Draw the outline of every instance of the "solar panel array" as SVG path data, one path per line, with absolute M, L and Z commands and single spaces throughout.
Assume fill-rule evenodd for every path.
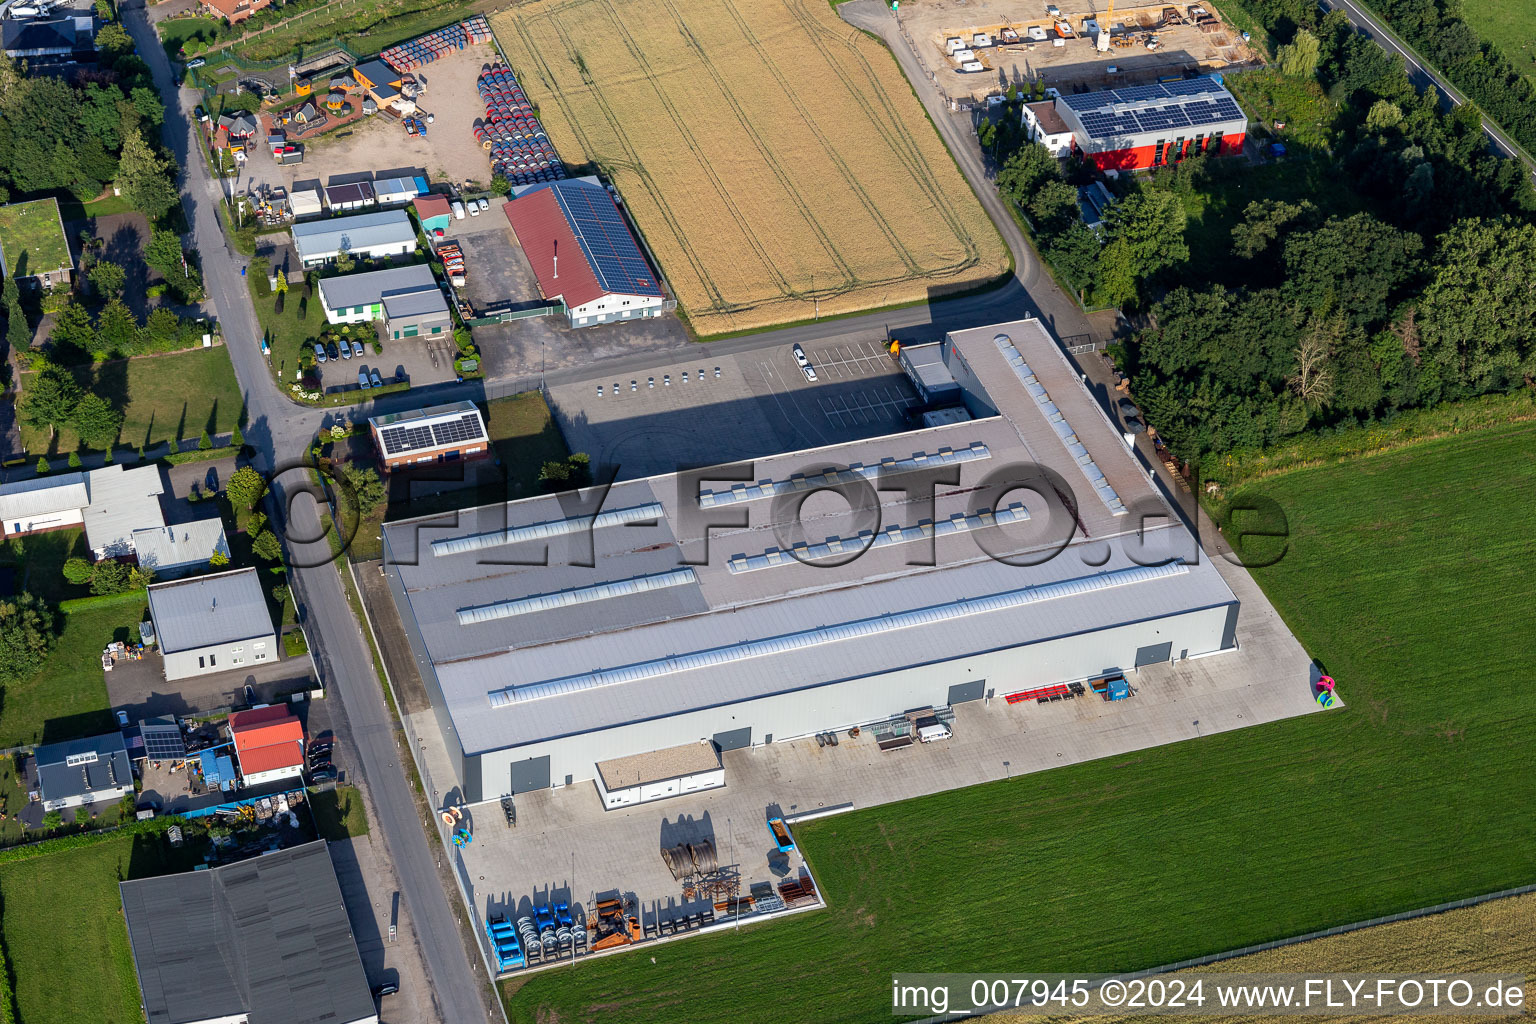
M 1105 138 L 1142 133 L 1159 133 L 1243 120 L 1241 110 L 1219 82 L 1207 77 L 1165 83 L 1065 96 L 1062 101 L 1077 114 L 1090 138 Z
M 660 288 L 612 199 L 604 189 L 579 183 L 552 185 L 582 250 L 603 288 L 607 291 L 624 294 L 661 296 Z
M 480 439 L 485 436 L 478 415 L 471 413 L 452 420 L 426 424 L 405 424 L 383 428 L 381 435 L 386 455 L 391 456 L 412 451 L 449 445 L 460 442 Z
M 151 726 L 146 724 L 141 726 L 140 730 L 147 757 L 152 760 L 167 761 L 178 760 L 186 756 L 186 749 L 178 726 Z

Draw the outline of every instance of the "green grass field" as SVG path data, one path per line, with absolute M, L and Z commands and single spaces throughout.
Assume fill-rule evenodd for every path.
M 1532 11 L 1526 0 L 1466 0 L 1460 6 L 1464 18 L 1482 40 L 1492 42 L 1509 57 L 1528 78 L 1536 79 L 1536 22 L 1531 18 Z
M 1536 846 L 1528 841 L 1536 787 L 1529 765 L 1536 724 L 1536 687 L 1528 686 L 1530 572 L 1536 541 L 1524 528 L 1536 479 L 1536 425 L 1481 432 L 1267 480 L 1262 487 L 1290 516 L 1287 557 L 1255 575 L 1301 641 L 1338 681 L 1345 709 L 806 823 L 796 833 L 822 885 L 831 909 L 759 927 L 650 948 L 508 985 L 511 1019 L 625 1022 L 685 1017 L 694 1024 L 805 1019 L 866 1022 L 887 1016 L 891 971 L 1090 971 L 1136 969 L 1536 880 Z
M 192 868 L 193 845 L 172 852 L 158 836 L 112 838 L 90 846 L 0 866 L 0 899 L 4 899 L 0 925 L 14 978 L 18 1019 L 26 1024 L 143 1024 L 138 988 L 127 931 L 123 921 L 118 885 L 120 879 L 145 877 Z
M 72 371 L 83 386 L 99 394 L 125 414 L 118 444 L 139 447 L 178 439 L 197 439 L 205 428 L 211 434 L 230 432 L 242 411 L 244 402 L 226 350 L 220 346 L 171 354 L 144 356 L 76 368 Z M 31 455 L 67 453 L 78 448 L 80 443 L 72 430 L 62 430 L 50 440 L 47 430 L 21 424 L 22 445 Z M 25 390 L 27 374 L 22 374 L 22 385 Z
M 59 616 L 62 631 L 52 653 L 29 679 L 0 688 L 0 747 L 47 742 L 104 732 L 114 727 L 99 654 L 109 642 L 136 636 L 138 623 L 143 620 L 146 607 L 143 591 Z
M 72 265 L 67 241 L 61 226 L 57 201 L 51 198 L 0 207 L 0 249 L 4 250 L 4 274 L 23 277 Z
M 177 58 L 182 48 L 190 42 L 211 42 L 218 37 L 221 24 L 213 19 L 205 18 L 178 18 L 160 22 L 156 28 L 167 55 L 173 59 Z

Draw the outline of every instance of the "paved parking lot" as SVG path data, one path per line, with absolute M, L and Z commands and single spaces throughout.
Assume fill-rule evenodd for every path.
M 120 661 L 104 676 L 110 703 L 114 710 L 125 710 L 133 720 L 165 716 L 184 716 L 218 708 L 245 705 L 244 688 L 249 684 L 256 693 L 256 702 L 267 702 L 300 689 L 308 689 L 315 685 L 313 665 L 309 654 L 292 657 L 284 656 L 279 642 L 279 659 L 244 669 L 214 673 L 168 682 L 164 675 L 163 660 L 157 651 L 148 651 L 141 661 Z
M 617 811 L 604 811 L 591 781 L 516 798 L 517 827 L 507 829 L 495 802 L 474 807 L 476 841 L 463 855 L 477 913 L 524 905 L 531 894 L 568 892 L 581 902 L 608 888 L 632 891 L 652 913 L 682 906 L 681 890 L 659 858 L 659 849 L 679 828 L 700 830 L 713 838 L 723 864 L 738 865 L 745 881 L 777 879 L 765 818 L 771 808 L 791 819 L 901 800 L 1320 711 L 1312 696 L 1316 668 L 1244 571 L 1215 562 L 1244 605 L 1236 652 L 1144 668 L 1129 676 L 1135 696 L 1111 704 L 1091 695 L 1069 701 L 1007 705 L 999 696 L 957 706 L 952 739 L 881 752 L 867 729 L 857 740 L 841 736 L 838 747 L 821 747 L 811 737 L 724 753 L 726 788 Z M 410 716 L 423 737 L 429 777 L 449 779 L 449 768 L 429 712 Z
M 681 463 L 717 463 L 907 431 L 906 411 L 918 402 L 912 386 L 884 350 L 883 339 L 871 337 L 805 351 L 819 378 L 814 384 L 807 380 L 789 346 L 735 356 L 710 357 L 704 347 L 689 362 L 672 362 L 550 389 L 551 406 L 572 449 L 589 452 L 596 463 L 618 464 L 623 478 L 673 471 Z
M 383 354 L 374 353 L 371 342 L 364 342 L 365 355 L 344 359 L 330 359 L 319 367 L 324 390 L 361 390 L 357 374 L 363 370 L 376 370 L 384 383 L 392 383 L 397 373 L 403 373 L 412 386 L 421 386 L 455 380 L 454 360 L 457 354 L 455 345 L 450 336 L 385 340 Z

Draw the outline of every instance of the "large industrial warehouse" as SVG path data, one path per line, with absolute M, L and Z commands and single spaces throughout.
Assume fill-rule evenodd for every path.
M 1197 154 L 1241 153 L 1246 138 L 1247 120 L 1236 101 L 1216 76 L 1203 77 L 1113 90 L 1056 96 L 1050 100 L 1024 105 L 1022 116 L 1027 135 L 1061 157 L 1077 151 L 1100 170 L 1136 170 L 1168 165 Z
M 608 807 L 729 783 L 714 759 L 718 752 L 877 723 L 922 707 L 946 706 L 1234 648 L 1238 600 L 1155 490 L 1043 325 L 1026 320 L 949 334 L 942 359 L 973 419 L 708 470 L 700 478 L 665 475 L 618 482 L 597 510 L 570 495 L 538 497 L 386 526 L 383 543 L 389 584 L 469 803 L 571 784 L 592 784 Z

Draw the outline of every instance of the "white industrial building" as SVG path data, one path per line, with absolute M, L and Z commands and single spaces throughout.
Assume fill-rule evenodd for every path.
M 902 714 L 1233 649 L 1239 602 L 1158 493 L 1042 324 L 1027 320 L 949 334 L 942 352 L 973 419 L 710 470 L 684 480 L 672 474 L 618 482 L 606 493 L 601 511 L 550 495 L 387 525 L 383 540 L 388 581 L 468 801 L 593 780 L 608 807 L 711 774 L 682 751 L 723 751 L 860 725 L 876 732 Z M 607 779 L 601 765 L 645 755 Z
M 216 515 L 210 518 L 178 524 L 135 530 L 131 536 L 139 566 L 152 570 L 159 579 L 171 579 L 210 569 L 212 560 L 216 554 L 227 564 L 230 557 L 230 550 L 221 518 Z
M 152 585 L 148 589 L 148 604 L 168 681 L 243 667 L 278 658 L 275 633 L 257 569 L 248 568 Z
M 311 267 L 334 261 L 343 250 L 355 257 L 384 258 L 412 253 L 417 243 L 416 231 L 405 211 L 393 209 L 294 224 L 290 230 L 295 250 L 302 266 Z
M 129 557 L 135 553 L 134 534 L 140 529 L 164 527 L 164 520 L 159 498 L 164 489 L 158 466 L 152 465 L 127 468 L 118 463 L 94 470 L 37 477 L 0 487 L 0 527 L 6 537 L 84 526 L 87 545 L 96 559 Z

